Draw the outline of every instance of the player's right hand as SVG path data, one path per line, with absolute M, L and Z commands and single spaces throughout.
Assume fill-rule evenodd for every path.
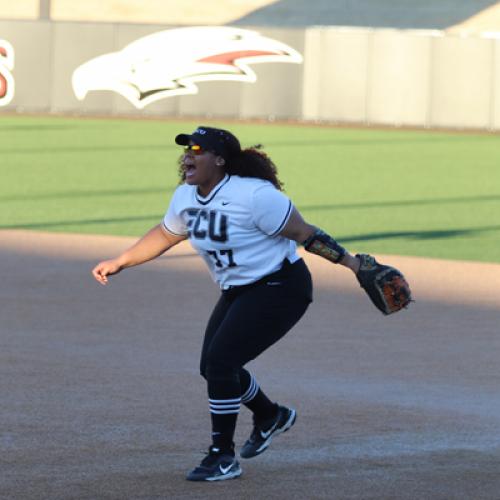
M 108 282 L 108 276 L 115 274 L 121 271 L 122 267 L 116 260 L 112 259 L 112 260 L 103 261 L 96 265 L 92 271 L 92 274 L 97 281 L 103 285 L 106 285 Z

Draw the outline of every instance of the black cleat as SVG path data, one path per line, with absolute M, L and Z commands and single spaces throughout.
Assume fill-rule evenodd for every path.
M 240 452 L 240 456 L 243 458 L 251 458 L 260 454 L 266 450 L 270 444 L 273 437 L 290 429 L 296 420 L 296 411 L 282 406 L 279 406 L 277 415 L 274 420 L 261 426 L 255 423 L 251 436 L 244 444 Z
M 226 452 L 222 452 L 218 449 L 211 446 L 207 455 L 202 461 L 201 464 L 188 474 L 186 479 L 190 481 L 216 481 L 236 478 L 242 474 L 241 468 L 233 453 Z

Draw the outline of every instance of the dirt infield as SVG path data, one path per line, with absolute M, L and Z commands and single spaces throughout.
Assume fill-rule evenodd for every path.
M 412 284 L 417 302 L 408 310 L 391 317 L 382 317 L 363 295 L 349 271 L 307 255 L 315 283 L 315 302 L 298 326 L 250 367 L 269 395 L 298 409 L 298 422 L 291 431 L 277 438 L 267 453 L 242 463 L 243 477 L 218 484 L 199 484 L 186 482 L 183 475 L 200 460 L 209 438 L 209 418 L 204 384 L 197 371 L 199 349 L 205 322 L 218 293 L 199 258 L 183 245 L 154 262 L 125 272 L 103 288 L 93 281 L 89 271 L 97 260 L 113 256 L 134 240 L 123 238 L 68 235 L 0 230 L 0 374 L 0 449 L 1 453 L 0 498 L 12 500 L 51 499 L 361 499 L 500 499 L 500 404 L 499 383 L 500 265 L 464 263 L 393 257 L 389 261 L 402 269 Z M 252 424 L 245 409 L 238 424 L 237 445 L 246 438 Z

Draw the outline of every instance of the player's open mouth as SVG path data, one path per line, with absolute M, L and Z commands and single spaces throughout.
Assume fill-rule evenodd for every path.
M 184 165 L 184 170 L 186 178 L 189 178 L 195 175 L 196 169 L 197 168 L 193 165 Z

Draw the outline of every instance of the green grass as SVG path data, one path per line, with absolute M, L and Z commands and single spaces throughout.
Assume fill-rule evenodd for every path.
M 494 262 L 500 262 L 500 135 L 394 130 L 382 130 L 211 122 L 232 129 L 246 146 L 261 142 L 277 165 L 287 193 L 308 221 L 327 230 L 352 251 L 360 251 Z M 172 142 L 176 133 L 193 130 L 197 122 L 166 121 L 5 116 L 0 118 L 0 229 L 20 228 L 46 231 L 130 235 L 139 235 L 161 220 L 177 181 L 177 161 L 180 151 Z

